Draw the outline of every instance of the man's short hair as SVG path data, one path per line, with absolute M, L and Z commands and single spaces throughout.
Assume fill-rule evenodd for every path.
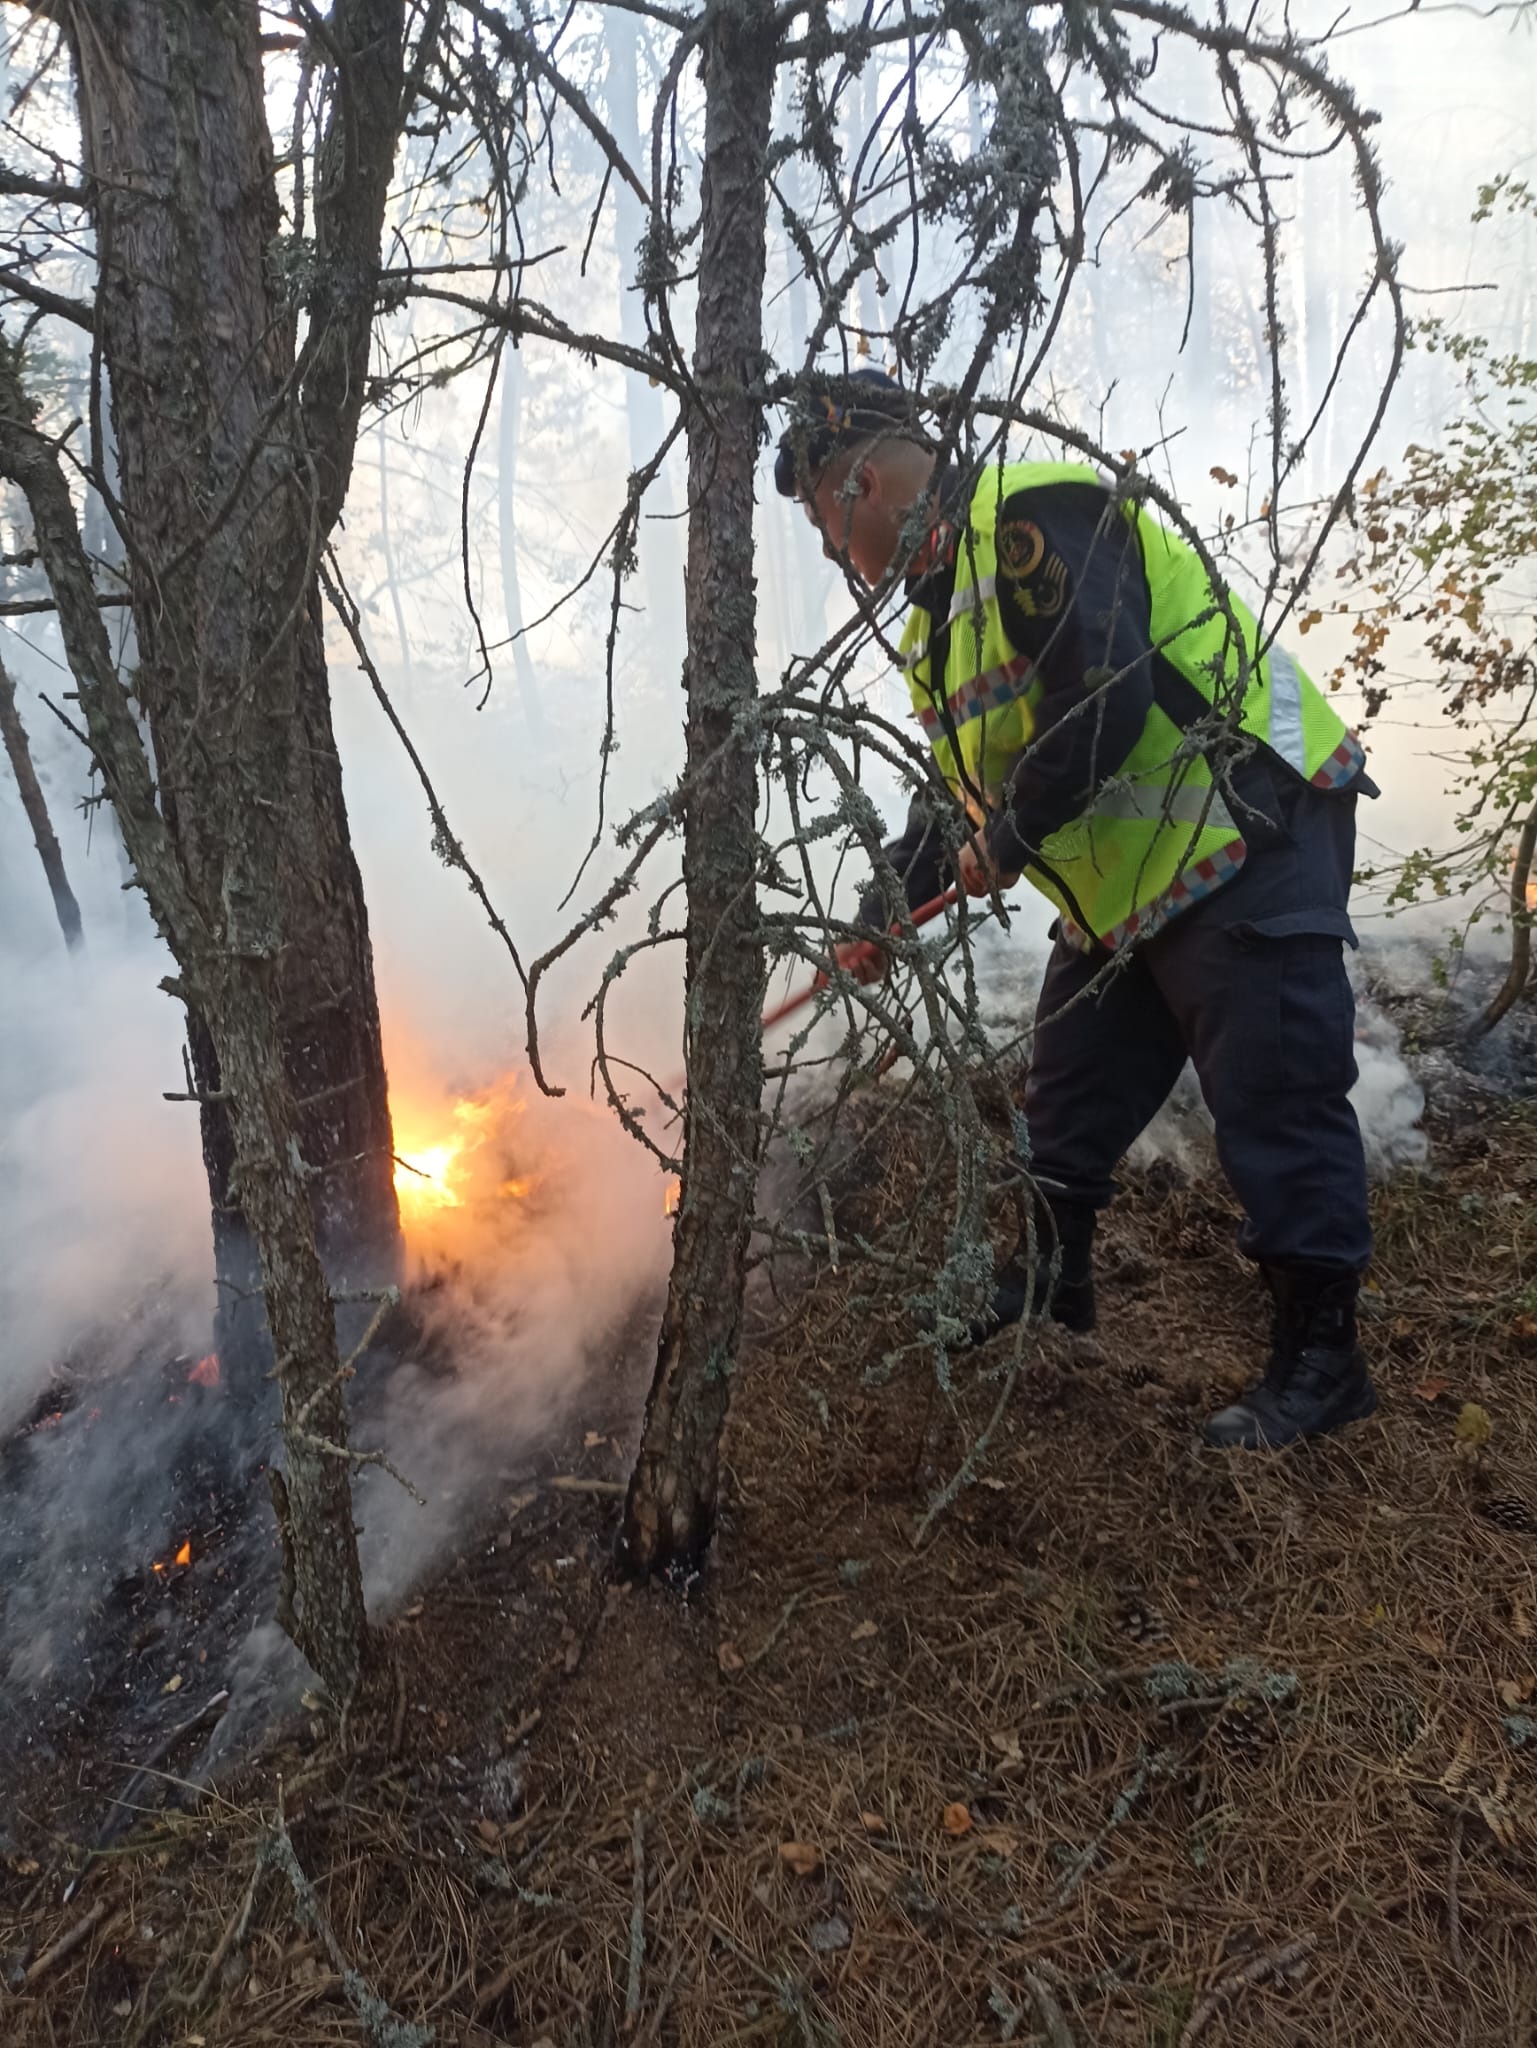
M 875 368 L 862 368 L 841 376 L 820 376 L 808 380 L 788 401 L 790 423 L 779 441 L 774 468 L 775 486 L 782 497 L 793 498 L 817 483 L 836 455 L 884 435 L 926 446 L 909 394 L 889 376 Z

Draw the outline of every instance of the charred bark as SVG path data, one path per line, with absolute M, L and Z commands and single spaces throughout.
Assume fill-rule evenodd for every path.
M 84 943 L 79 906 L 68 881 L 62 854 L 32 758 L 26 733 L 17 707 L 14 683 L 7 669 L 0 662 L 0 733 L 15 777 L 22 805 L 31 828 L 67 949 L 75 951 Z
M 315 579 L 318 556 L 345 495 L 363 392 L 383 205 L 400 122 L 400 0 L 352 0 L 333 11 L 327 38 L 337 67 L 315 186 L 315 246 L 282 258 L 256 10 L 158 1 L 71 16 L 84 156 L 96 196 L 101 346 L 108 373 L 139 655 L 136 688 L 153 738 L 160 805 L 199 902 L 219 908 L 230 947 L 274 960 L 272 1000 L 322 1247 L 336 1277 L 351 1287 L 390 1276 L 398 1247 L 389 1117 L 367 918 L 350 842 L 331 718 Z M 191 1030 L 226 1310 L 251 1279 L 246 1226 L 226 1173 L 236 1145 L 213 1031 Z M 302 353 L 297 347 L 300 311 L 309 313 Z
M 628 1493 L 620 1547 L 621 1567 L 632 1576 L 696 1571 L 712 1537 L 717 1511 L 719 1448 L 739 1341 L 746 1252 L 759 1164 L 762 1063 L 759 1023 L 766 979 L 756 900 L 756 591 L 753 549 L 754 482 L 761 408 L 752 387 L 761 374 L 768 147 L 776 38 L 769 0 L 718 7 L 702 41 L 706 100 L 698 306 L 693 372 L 699 396 L 688 421 L 690 520 L 685 592 L 687 633 L 684 873 L 688 904 L 685 1043 L 688 1075 L 682 1187 L 669 1292 L 638 1460 Z

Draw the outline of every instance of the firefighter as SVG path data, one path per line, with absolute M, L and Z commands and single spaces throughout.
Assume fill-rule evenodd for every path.
M 902 389 L 878 370 L 858 370 L 797 400 L 776 457 L 776 488 L 802 504 L 828 554 L 873 587 L 900 568 L 910 605 L 898 655 L 938 770 L 976 828 L 955 861 L 959 883 L 976 896 L 1027 878 L 1056 908 L 1023 1105 L 1031 1174 L 1059 1255 L 1052 1292 L 1018 1253 L 1002 1268 L 987 1328 L 1042 1311 L 1074 1331 L 1095 1326 L 1092 1242 L 1120 1160 L 1163 1103 L 1189 1057 L 1213 1119 L 1219 1160 L 1245 1214 L 1239 1243 L 1258 1264 L 1273 1303 L 1272 1350 L 1254 1387 L 1203 1425 L 1208 1444 L 1258 1450 L 1325 1433 L 1373 1413 L 1377 1399 L 1357 1337 L 1357 1292 L 1371 1252 L 1364 1153 L 1349 1093 L 1355 1079 L 1353 997 L 1345 966 L 1357 794 L 1375 795 L 1358 741 L 1279 643 L 1262 653 L 1253 616 L 1234 599 L 1224 613 L 1195 551 L 1092 469 L 1062 462 L 991 463 L 978 473 L 940 465 Z M 951 875 L 933 810 L 920 795 L 887 854 L 913 908 L 937 895 Z M 1246 668 L 1240 741 L 1214 746 L 1213 704 Z M 863 979 L 885 972 L 879 948 L 842 948 L 840 961 Z M 897 911 L 875 890 L 861 903 L 861 921 L 884 934 Z

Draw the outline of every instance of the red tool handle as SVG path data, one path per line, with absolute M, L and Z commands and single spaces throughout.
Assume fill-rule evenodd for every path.
M 823 971 L 810 983 L 764 1015 L 760 1027 L 766 1031 L 809 1003 L 819 991 L 827 986 L 829 976 Z M 912 926 L 921 926 L 935 918 L 954 902 L 958 892 L 953 885 L 938 896 L 910 912 Z M 899 935 L 902 929 L 901 923 L 893 923 L 890 929 L 893 935 Z M 875 949 L 873 942 L 865 942 L 862 950 L 873 953 Z

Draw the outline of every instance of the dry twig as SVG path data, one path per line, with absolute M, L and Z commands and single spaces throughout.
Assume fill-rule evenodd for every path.
M 1315 1947 L 1317 1936 L 1309 1934 L 1255 1956 L 1218 1983 L 1196 2007 L 1180 2036 L 1178 2048 L 1191 2048 L 1209 2023 L 1227 2002 L 1239 1992 L 1270 1977 L 1280 1977 L 1305 1958 Z
M 98 1901 L 71 1928 L 40 1955 L 26 1971 L 23 1980 L 23 1989 L 31 1989 L 53 1969 L 76 1952 L 108 1916 L 109 1904 L 105 1901 Z
M 638 1807 L 634 1813 L 631 1842 L 633 1869 L 625 2013 L 626 2028 L 634 2028 L 640 2017 L 643 1994 L 643 1970 L 646 1947 L 645 1928 L 646 1867 L 645 1860 L 645 1815 Z

